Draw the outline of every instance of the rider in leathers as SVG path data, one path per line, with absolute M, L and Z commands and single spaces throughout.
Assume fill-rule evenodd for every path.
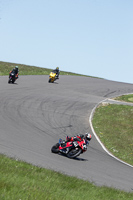
M 18 77 L 18 72 L 19 74 L 18 66 L 14 66 L 16 67 L 12 69 L 14 70 L 10 71 L 9 76 L 10 78 L 10 75 L 13 71 L 15 74 L 15 81 Z
M 89 141 L 93 138 L 92 137 L 90 133 L 85 133 L 85 135 L 82 134 L 72 137 L 67 136 L 66 138 L 66 142 L 68 142 L 73 141 L 71 142 L 76 141 L 80 141 L 84 139 L 87 139 L 85 140 Z
M 56 73 L 56 79 L 59 79 L 59 75 L 60 71 L 59 72 L 59 67 L 55 67 L 57 68 L 52 71 L 55 73 Z
M 87 140 L 88 145 L 89 145 L 89 141 L 92 139 L 92 135 L 89 133 L 85 133 L 85 135 L 81 134 L 76 136 L 71 137 L 67 136 L 66 139 L 67 140 L 63 142 L 61 139 L 61 141 L 62 147 L 64 145 L 65 146 L 67 142 L 80 141 L 84 140 L 83 139 Z M 63 152 L 66 153 L 67 153 L 67 150 L 66 149 L 62 149 Z

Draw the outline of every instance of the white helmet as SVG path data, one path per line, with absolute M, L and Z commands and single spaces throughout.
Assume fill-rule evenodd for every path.
M 85 133 L 85 138 L 90 141 L 92 139 L 92 135 L 89 133 Z

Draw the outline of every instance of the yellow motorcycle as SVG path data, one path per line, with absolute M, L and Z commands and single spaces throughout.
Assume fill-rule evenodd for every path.
M 49 83 L 53 83 L 56 79 L 56 73 L 54 72 L 50 72 L 49 77 L 48 83 L 49 81 Z

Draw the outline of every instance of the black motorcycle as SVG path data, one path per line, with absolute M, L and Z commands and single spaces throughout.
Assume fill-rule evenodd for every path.
M 11 72 L 9 76 L 8 84 L 9 83 L 14 83 L 16 79 L 15 72 Z

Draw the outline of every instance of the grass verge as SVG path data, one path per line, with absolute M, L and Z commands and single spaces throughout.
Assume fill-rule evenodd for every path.
M 53 200 L 79 200 L 83 199 L 88 200 L 88 199 L 99 200 L 114 200 L 112 199 L 122 200 L 120 199 L 126 200 L 133 199 L 133 193 L 128 193 L 114 189 L 105 187 L 98 187 L 86 181 L 81 180 L 74 177 L 70 177 L 57 172 L 56 172 L 42 168 L 20 161 L 14 159 L 10 159 L 4 155 L 0 155 L 0 199 L 3 200 L 9 200 L 7 199 L 14 200 Z
M 102 105 L 97 108 L 94 114 L 92 122 L 94 129 L 96 133 L 99 137 L 102 142 L 110 152 L 112 152 L 115 156 L 128 163 L 132 165 L 133 165 L 133 106 L 121 105 L 108 104 L 103 106 Z
M 9 75 L 9 72 L 17 65 L 19 68 L 19 75 L 49 75 L 50 73 L 53 69 L 44 68 L 33 66 L 26 65 L 13 63 L 4 62 L 0 61 L 0 76 L 7 75 Z M 81 76 L 85 76 L 87 75 L 83 75 L 69 72 L 61 71 L 60 70 L 60 75 L 68 75 Z
M 114 98 L 114 100 L 116 100 L 128 102 L 133 103 L 133 94 L 128 94 L 130 95 L 124 95 Z

